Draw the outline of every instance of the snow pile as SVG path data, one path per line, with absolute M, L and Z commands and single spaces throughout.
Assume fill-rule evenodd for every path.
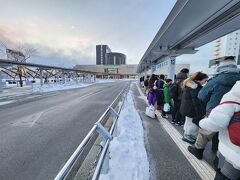
M 64 84 L 47 84 L 39 87 L 35 87 L 32 89 L 32 93 L 41 92 L 48 92 L 53 91 L 64 90 L 69 89 L 80 88 L 89 86 L 92 84 L 77 83 L 78 84 L 74 83 L 66 83 Z
M 143 129 L 140 117 L 134 106 L 133 98 L 130 92 L 129 92 L 125 101 L 125 103 L 118 120 L 118 124 L 117 128 L 118 136 L 113 139 L 110 144 L 109 151 L 110 149 L 110 156 L 109 169 L 108 174 L 101 174 L 100 180 L 145 180 L 149 179 L 149 164 L 144 144 L 144 140 Z

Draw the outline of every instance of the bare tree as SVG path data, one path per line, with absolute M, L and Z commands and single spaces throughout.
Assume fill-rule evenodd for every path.
M 9 60 L 20 62 L 26 62 L 27 60 L 28 59 L 35 55 L 37 51 L 38 50 L 32 47 L 27 47 L 19 43 L 18 47 L 13 49 L 14 48 L 8 48 L 6 44 L 4 42 L 0 42 L 0 53 L 6 57 L 8 61 Z M 20 65 L 18 65 L 17 68 L 17 73 L 19 77 L 20 81 L 20 86 L 23 87 L 23 83 L 22 76 L 23 78 L 24 67 Z

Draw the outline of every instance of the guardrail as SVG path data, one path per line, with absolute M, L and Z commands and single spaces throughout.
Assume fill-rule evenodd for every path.
M 55 180 L 73 179 L 74 175 L 71 174 L 71 171 L 73 171 L 75 162 L 77 162 L 79 158 L 80 159 L 84 160 L 86 156 L 86 154 L 84 154 L 84 149 L 90 148 L 86 146 L 92 146 L 94 145 L 88 142 L 94 142 L 97 138 L 95 135 L 97 131 L 100 136 L 101 136 L 103 140 L 100 144 L 101 144 L 103 148 L 99 159 L 92 179 L 97 180 L 100 174 L 102 167 L 105 172 L 108 170 L 108 158 L 109 160 L 108 154 L 109 156 L 108 150 L 109 144 L 113 137 L 113 135 L 117 122 L 117 120 L 119 116 L 121 110 L 130 85 L 127 86 L 127 87 L 122 90 L 111 104 L 94 125 L 87 135 L 69 159 L 65 164 L 61 170 L 54 179 Z M 102 126 L 106 123 L 108 116 L 112 116 L 113 122 L 109 132 Z M 119 106 L 118 110 L 113 109 L 118 105 Z

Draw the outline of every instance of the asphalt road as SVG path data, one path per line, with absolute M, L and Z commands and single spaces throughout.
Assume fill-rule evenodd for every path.
M 3 180 L 44 180 L 53 179 L 98 119 L 111 103 L 117 95 L 128 82 L 119 82 L 115 83 L 98 84 L 84 88 L 78 89 L 54 92 L 41 95 L 31 95 L 18 98 L 17 102 L 1 106 L 0 107 L 0 179 Z

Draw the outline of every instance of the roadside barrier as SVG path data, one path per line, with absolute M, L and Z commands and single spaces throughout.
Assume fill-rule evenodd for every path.
M 57 175 L 53 180 L 60 180 L 73 179 L 82 163 L 99 135 L 102 139 L 101 143 L 102 149 L 94 173 L 92 177 L 93 180 L 98 180 L 100 173 L 107 173 L 109 166 L 109 151 L 108 149 L 110 142 L 117 133 L 117 129 L 116 127 L 117 121 L 125 100 L 127 93 L 129 90 L 130 84 L 122 90 L 111 104 L 98 120 L 75 151 L 71 156 Z M 112 120 L 112 124 L 109 131 L 104 127 L 105 123 L 110 119 L 110 116 Z

